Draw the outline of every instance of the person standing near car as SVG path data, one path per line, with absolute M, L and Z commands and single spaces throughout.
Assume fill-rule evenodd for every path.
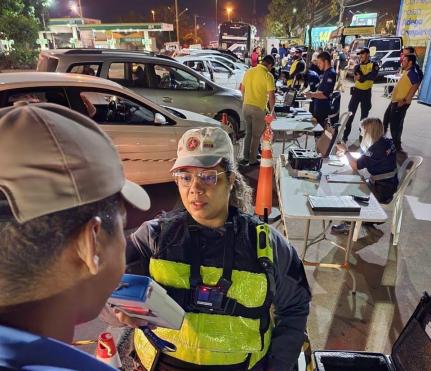
M 253 68 L 249 69 L 244 75 L 240 88 L 243 95 L 243 112 L 246 123 L 246 133 L 244 141 L 244 149 L 243 158 L 240 162 L 241 165 L 255 166 L 259 164 L 257 157 L 260 140 L 262 134 L 265 128 L 265 118 L 267 106 L 269 103 L 269 110 L 274 116 L 275 96 L 275 85 L 274 78 L 270 71 L 271 71 L 275 63 L 274 59 L 270 54 L 263 58 L 262 63 Z
M 402 151 L 401 140 L 405 116 L 414 96 L 419 88 L 421 81 L 421 79 L 415 67 L 417 62 L 416 56 L 412 54 L 408 54 L 403 57 L 402 65 L 403 73 L 400 80 L 398 81 L 393 90 L 390 103 L 384 115 L 384 128 L 386 133 L 389 127 L 390 129 L 392 138 L 396 147 L 397 151 Z
M 126 215 L 125 205 L 129 203 L 143 210 L 148 210 L 150 205 L 148 196 L 143 189 L 125 179 L 121 161 L 112 142 L 94 121 L 78 113 L 58 105 L 43 103 L 26 104 L 21 102 L 19 106 L 0 109 L 0 366 L 0 370 L 41 370 L 114 371 L 115 369 L 97 360 L 92 356 L 69 345 L 73 339 L 75 325 L 94 319 L 99 314 L 112 291 L 117 287 L 124 272 L 126 240 L 124 234 Z
M 139 361 L 146 370 L 181 371 L 189 370 L 216 371 L 291 371 L 295 367 L 303 342 L 311 295 L 303 265 L 295 250 L 278 231 L 248 213 L 252 208 L 252 190 L 238 170 L 231 140 L 225 131 L 219 128 L 202 128 L 188 130 L 179 141 L 177 156 L 172 172 L 184 207 L 164 214 L 158 218 L 144 223 L 129 239 L 127 246 L 128 273 L 149 276 L 164 287 L 168 293 L 186 312 L 181 330 L 156 329 L 155 333 L 163 339 L 173 343 L 177 348 L 176 352 L 159 351 L 138 329 L 134 334 L 134 344 Z
M 313 115 L 319 124 L 325 127 L 325 122 L 330 113 L 331 108 L 330 103 L 330 98 L 333 92 L 336 81 L 336 74 L 331 64 L 331 55 L 325 51 L 318 55 L 317 63 L 319 68 L 323 73 L 320 83 L 316 92 L 307 92 L 306 97 L 312 99 L 311 110 Z
M 359 63 L 354 68 L 354 76 L 355 86 L 351 88 L 351 98 L 348 107 L 348 111 L 353 112 L 347 122 L 343 137 L 343 140 L 346 144 L 350 134 L 354 118 L 359 105 L 361 105 L 361 121 L 366 118 L 367 118 L 372 106 L 372 89 L 374 82 L 378 77 L 379 67 L 377 63 L 370 60 L 370 51 L 368 48 L 364 48 L 357 53 L 359 57 Z

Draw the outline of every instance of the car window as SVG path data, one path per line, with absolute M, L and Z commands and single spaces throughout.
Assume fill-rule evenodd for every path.
M 213 67 L 214 72 L 223 73 L 230 73 L 230 70 L 222 64 L 216 61 L 212 61 L 211 63 Z
M 69 67 L 68 71 L 67 72 L 87 75 L 94 76 L 99 76 L 100 72 L 101 64 L 91 63 L 76 63 Z
M 6 102 L 6 106 L 12 106 L 18 102 L 37 103 L 53 103 L 65 106 L 66 107 L 70 107 L 67 96 L 63 88 L 51 87 L 42 88 L 35 88 L 15 89 L 8 92 Z
M 57 58 L 50 57 L 45 55 L 40 55 L 39 58 L 37 66 L 37 71 L 42 72 L 55 72 L 57 68 L 59 62 Z
M 216 60 L 223 63 L 229 67 L 234 70 L 235 68 L 236 70 L 236 66 L 232 63 L 229 61 L 225 60 L 222 58 L 215 57 Z
M 206 70 L 205 65 L 203 61 L 191 60 L 187 61 L 185 61 L 184 64 L 189 67 L 200 73 L 205 72 L 206 72 Z
M 126 83 L 126 77 L 125 72 L 127 68 L 126 64 L 124 63 L 119 63 L 115 62 L 110 64 L 107 78 L 111 80 L 119 83 L 123 85 Z
M 369 44 L 369 48 L 375 47 L 377 51 L 384 51 L 401 50 L 401 44 L 400 39 L 393 39 L 387 38 L 389 39 L 375 39 L 371 40 Z
M 81 102 L 85 107 L 87 115 L 100 124 L 127 125 L 139 125 L 154 124 L 155 115 L 153 111 L 147 107 L 141 104 L 139 104 L 125 97 L 113 94 L 109 92 L 90 91 L 86 90 L 79 93 L 79 95 Z
M 166 65 L 159 65 L 148 65 L 148 73 L 150 77 L 150 86 L 153 88 L 163 89 L 178 90 L 199 90 L 201 85 L 200 80 L 196 77 L 188 72 L 179 68 Z

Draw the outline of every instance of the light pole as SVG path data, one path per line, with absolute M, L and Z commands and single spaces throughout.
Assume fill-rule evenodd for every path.
M 216 35 L 218 35 L 218 2 L 219 1 L 215 0 L 215 15 L 216 31 Z
M 155 11 L 153 10 L 151 10 L 153 21 L 154 23 L 155 21 Z
M 180 36 L 179 29 L 179 19 L 181 15 L 188 11 L 188 8 L 186 8 L 180 13 L 178 13 L 178 0 L 175 0 L 175 4 L 176 22 L 176 26 L 177 40 L 178 44 L 180 41 L 180 39 L 179 34 Z
M 230 15 L 232 11 L 232 8 L 227 8 L 226 11 L 227 11 L 228 19 L 229 23 L 231 20 Z

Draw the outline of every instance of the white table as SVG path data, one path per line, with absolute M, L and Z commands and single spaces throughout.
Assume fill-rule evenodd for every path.
M 389 97 L 391 96 L 391 93 L 389 93 L 389 87 L 391 86 L 395 86 L 397 82 L 401 79 L 401 75 L 386 75 L 385 78 L 386 78 L 386 82 L 384 90 L 384 96 Z
M 308 141 L 308 135 L 316 132 L 320 132 L 324 130 L 319 124 L 315 125 L 310 121 L 312 115 L 308 113 L 306 114 L 299 114 L 294 117 L 279 117 L 271 123 L 271 129 L 274 131 L 283 133 L 283 141 L 282 152 L 285 153 L 285 147 L 287 135 L 287 132 L 306 133 L 306 138 L 305 147 L 307 147 Z M 295 139 L 298 146 L 299 146 L 299 142 Z
M 288 230 L 287 225 L 290 220 L 300 219 L 306 221 L 306 226 L 304 238 L 304 248 L 302 259 L 305 265 L 339 269 L 341 268 L 349 270 L 349 258 L 351 250 L 353 237 L 353 232 L 358 222 L 385 222 L 387 219 L 387 215 L 375 197 L 370 191 L 366 183 L 357 184 L 345 183 L 328 183 L 325 175 L 337 172 L 341 174 L 354 174 L 349 165 L 342 167 L 329 166 L 329 160 L 325 159 L 322 168 L 322 177 L 320 181 L 315 181 L 295 178 L 290 175 L 288 169 L 284 167 L 286 157 L 282 155 L 277 159 L 275 172 L 277 192 L 278 192 L 280 210 L 286 235 L 288 238 Z M 311 209 L 308 202 L 308 195 L 326 196 L 330 196 L 353 195 L 370 195 L 370 201 L 368 206 L 361 205 L 361 213 L 331 212 L 316 212 Z M 332 263 L 310 262 L 305 259 L 308 248 L 318 242 L 325 240 L 345 251 L 344 262 L 340 264 Z M 330 226 L 330 221 L 349 221 L 351 224 L 346 248 L 326 238 L 326 233 Z M 309 242 L 310 225 L 312 220 L 321 221 L 323 225 L 323 233 Z M 353 275 L 354 287 L 353 293 L 355 291 L 356 283 Z M 325 222 L 328 222 L 328 227 L 325 226 Z

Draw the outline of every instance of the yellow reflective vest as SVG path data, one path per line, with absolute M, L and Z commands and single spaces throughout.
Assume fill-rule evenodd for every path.
M 369 74 L 373 72 L 374 69 L 374 71 L 377 78 L 378 66 L 375 62 L 369 61 L 368 63 L 355 66 L 355 72 L 359 70 L 360 71 L 361 71 L 364 76 Z M 368 90 L 372 88 L 374 83 L 374 79 L 367 80 L 363 81 L 365 82 L 355 81 L 355 88 L 361 90 Z
M 159 328 L 154 331 L 159 337 L 176 345 L 177 351 L 166 354 L 181 361 L 197 365 L 218 366 L 242 364 L 248 361 L 249 369 L 267 355 L 271 340 L 272 325 L 269 320 L 270 296 L 270 286 L 269 279 L 266 273 L 259 273 L 233 269 L 231 278 L 232 284 L 227 292 L 227 297 L 233 299 L 244 307 L 255 309 L 262 308 L 268 314 L 267 321 L 263 318 L 255 319 L 236 315 L 205 313 L 187 311 L 181 330 Z M 190 277 L 191 265 L 170 260 L 165 256 L 161 258 L 151 258 L 149 268 L 150 276 L 169 291 L 170 288 L 177 289 L 190 289 Z M 135 330 L 134 341 L 136 352 L 145 369 L 150 370 L 157 359 L 157 351 L 147 339 L 141 330 Z M 223 268 L 201 266 L 200 271 L 203 284 L 210 286 L 216 286 L 223 273 Z M 267 236 L 265 248 L 258 250 L 258 257 L 272 262 L 272 250 Z M 266 225 L 258 225 L 257 232 L 265 230 L 268 237 L 269 229 Z

